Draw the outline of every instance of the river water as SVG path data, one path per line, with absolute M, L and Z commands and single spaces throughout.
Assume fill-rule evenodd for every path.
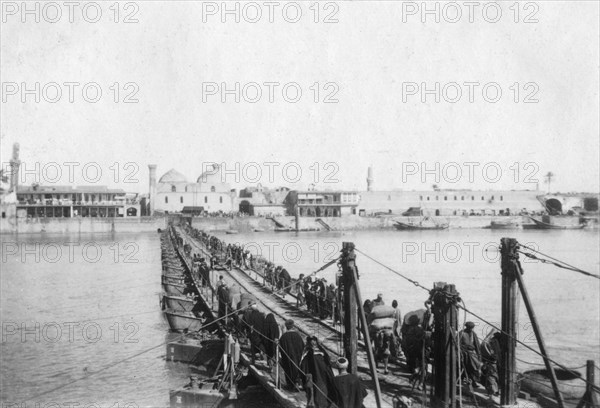
M 2 341 L 0 345 L 1 386 L 0 399 L 4 405 L 18 403 L 20 407 L 51 406 L 95 405 L 103 407 L 169 406 L 169 391 L 185 384 L 192 372 L 186 364 L 165 362 L 165 342 L 172 338 L 159 307 L 160 277 L 160 243 L 158 234 L 89 235 L 54 235 L 2 236 L 1 301 Z M 287 268 L 294 277 L 312 272 L 337 255 L 343 241 L 354 242 L 359 250 L 357 261 L 363 298 L 373 298 L 381 291 L 387 304 L 397 298 L 403 313 L 421 308 L 428 294 L 370 259 L 367 255 L 429 288 L 437 281 L 454 283 L 468 309 L 495 324 L 500 323 L 500 272 L 498 244 L 501 237 L 510 236 L 544 253 L 598 275 L 600 268 L 598 231 L 523 231 L 451 230 L 414 232 L 389 231 L 306 233 L 278 233 L 268 232 L 220 236 L 228 242 L 250 243 L 251 251 L 262 254 Z M 536 261 L 523 259 L 524 278 L 551 356 L 569 367 L 583 366 L 588 358 L 600 361 L 600 280 Z M 525 308 L 521 302 L 519 313 L 519 339 L 537 349 Z M 519 369 L 537 368 L 542 359 L 519 345 Z M 254 391 L 243 398 L 236 406 L 250 406 L 251 402 L 265 408 L 275 405 L 264 394 Z M 491 328 L 472 316 L 465 316 L 477 324 L 477 332 L 481 338 Z M 318 274 L 333 282 L 336 270 L 334 266 Z M 461 311 L 460 324 L 466 319 Z

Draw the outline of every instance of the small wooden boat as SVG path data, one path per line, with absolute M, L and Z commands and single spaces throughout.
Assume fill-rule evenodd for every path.
M 200 331 L 203 327 L 203 320 L 193 315 L 192 313 L 188 312 L 169 310 L 165 310 L 165 315 L 170 326 L 171 330 L 179 332 L 190 331 Z
M 520 228 L 520 224 L 518 222 L 514 221 L 491 221 L 490 225 L 490 229 L 498 230 L 503 229 L 516 229 Z
M 523 229 L 560 229 L 562 230 L 581 229 L 585 227 L 585 224 L 571 225 L 565 225 L 553 224 L 541 221 L 536 219 L 532 217 L 529 217 L 533 224 L 523 224 Z
M 196 302 L 194 298 L 189 297 L 164 294 L 162 300 L 165 307 L 172 310 L 177 311 L 191 312 Z
M 420 223 L 422 222 L 416 223 L 410 222 L 406 223 L 397 221 L 395 221 L 394 226 L 397 230 L 441 230 L 448 229 L 449 224 L 445 223 L 441 224 L 431 224 L 427 225 Z
M 264 232 L 265 230 L 261 228 L 256 228 L 255 227 L 254 232 Z
M 179 389 L 170 391 L 170 408 L 177 408 L 204 407 L 218 407 L 221 402 L 225 397 L 219 390 L 216 390 L 213 383 L 203 383 L 196 380 L 190 384 Z
M 173 284 L 178 284 L 183 285 L 184 283 L 185 277 L 182 275 L 161 275 L 162 283 Z
M 183 293 L 186 287 L 186 285 L 174 283 L 167 283 L 163 282 L 162 284 L 165 291 L 169 294 L 175 295 L 179 295 L 183 296 Z
M 554 395 L 552 385 L 548 371 L 544 369 L 526 371 L 521 374 L 522 378 L 521 383 L 521 389 L 532 394 L 541 395 L 553 399 Z M 571 371 L 555 368 L 555 372 L 559 390 L 565 400 L 578 400 L 582 397 L 585 387 L 582 392 L 582 387 L 585 383 L 581 379 L 581 373 L 575 371 Z
M 238 234 L 238 231 L 236 230 L 226 230 L 225 233 L 228 234 Z
M 287 227 L 276 227 L 274 230 L 274 232 L 290 232 L 295 231 L 291 228 Z

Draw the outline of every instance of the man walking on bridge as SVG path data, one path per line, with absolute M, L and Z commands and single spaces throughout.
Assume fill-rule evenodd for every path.
M 300 371 L 299 369 L 302 355 L 304 348 L 304 342 L 298 331 L 296 330 L 294 321 L 290 319 L 285 322 L 286 331 L 279 340 L 279 346 L 282 352 L 280 357 L 281 359 L 281 365 L 285 373 L 286 382 L 290 391 L 297 391 L 297 388 L 300 382 Z

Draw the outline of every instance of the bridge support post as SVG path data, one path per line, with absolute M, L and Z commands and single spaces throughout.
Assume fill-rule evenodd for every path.
M 458 358 L 458 348 L 456 342 L 458 341 L 457 328 L 458 322 L 457 303 L 459 299 L 459 295 L 454 285 L 448 285 L 444 282 L 436 282 L 431 293 L 432 309 L 434 316 L 433 350 L 434 356 L 434 396 L 432 400 L 432 407 L 457 407 L 456 399 Z
M 517 276 L 518 271 L 514 262 L 515 257 L 518 258 L 517 249 L 517 243 L 515 239 L 503 238 L 501 241 L 501 266 L 502 282 L 501 305 L 501 330 L 502 328 L 500 354 L 498 358 L 499 383 L 501 394 L 500 402 L 502 406 L 513 406 L 516 401 L 516 357 L 515 353 L 516 345 L 517 303 L 518 299 Z
M 598 406 L 598 401 L 596 393 L 594 389 L 595 379 L 595 364 L 593 360 L 587 360 L 586 367 L 586 381 L 587 381 L 585 393 L 579 402 L 576 408 L 593 408 Z
M 381 408 L 381 393 L 374 356 L 365 314 L 362 305 L 362 300 L 359 286 L 358 285 L 358 272 L 356 266 L 356 255 L 354 252 L 355 245 L 350 242 L 343 242 L 342 266 L 344 291 L 344 308 L 345 312 L 344 317 L 345 330 L 344 337 L 344 345 L 346 356 L 349 362 L 349 371 L 357 375 L 357 346 L 358 340 L 357 317 L 357 308 L 364 332 L 365 346 L 371 371 L 375 386 L 375 393 L 377 408 Z
M 518 259 L 518 252 L 517 254 L 518 245 L 517 241 L 513 239 L 508 239 L 511 245 L 513 245 L 513 252 L 508 261 L 513 265 L 510 267 L 514 268 L 514 274 L 522 295 L 530 320 L 533 330 L 535 334 L 540 352 L 543 356 L 544 362 L 550 378 L 558 408 L 564 408 L 564 401 L 561 393 L 559 389 L 556 374 L 552 365 L 549 359 L 544 340 L 542 336 L 541 332 L 533 306 L 529 297 L 525 283 L 522 277 L 523 271 L 520 263 Z
M 349 363 L 348 371 L 354 374 L 357 374 L 357 345 L 358 337 L 357 326 L 358 322 L 357 317 L 357 307 L 356 292 L 354 288 L 355 283 L 352 268 L 354 265 L 356 256 L 353 250 L 353 244 L 344 242 L 343 247 L 344 254 L 342 258 L 342 277 L 344 308 L 344 349 L 346 358 Z M 352 246 L 352 250 L 348 249 Z

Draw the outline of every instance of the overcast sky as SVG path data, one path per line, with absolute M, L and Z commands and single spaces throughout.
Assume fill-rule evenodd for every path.
M 221 16 L 221 3 L 146 1 L 121 4 L 117 24 L 112 2 L 100 3 L 101 19 L 91 24 L 97 10 L 75 8 L 71 24 L 66 6 L 61 8 L 62 16 L 55 24 L 56 9 L 40 9 L 40 23 L 34 21 L 35 15 L 22 15 L 20 1 L 4 9 L 1 36 L 2 99 L 1 111 L 1 161 L 7 162 L 13 142 L 21 144 L 21 159 L 30 170 L 40 163 L 42 185 L 56 180 L 48 162 L 61 163 L 63 178 L 57 182 L 68 184 L 68 162 L 76 162 L 74 183 L 85 184 L 81 171 L 85 163 L 98 163 L 104 177 L 96 182 L 147 193 L 147 163 L 157 163 L 159 176 L 174 167 L 192 181 L 202 172 L 203 163 L 219 162 L 234 171 L 238 162 L 241 176 L 231 173 L 226 180 L 236 186 L 247 184 L 306 186 L 314 182 L 321 188 L 364 189 L 368 166 L 373 165 L 376 189 L 429 189 L 434 182 L 443 188 L 519 189 L 534 188 L 548 170 L 556 174 L 550 189 L 561 191 L 599 191 L 599 5 L 598 1 L 502 3 L 500 17 L 495 6 L 477 6 L 471 15 L 468 5 L 449 6 L 439 2 L 440 22 L 416 9 L 421 3 L 381 1 L 334 2 L 313 6 L 313 2 L 277 3 L 269 23 L 269 8 L 262 3 L 239 3 L 240 23 L 234 22 L 235 15 Z M 97 104 L 83 100 L 82 86 L 94 81 L 103 91 Z M 232 89 L 240 82 L 240 102 L 210 85 L 216 82 Z M 22 82 L 32 90 L 40 82 L 39 103 L 23 92 Z M 439 183 L 433 174 L 423 174 L 420 162 L 432 171 L 439 162 Z M 66 82 L 78 82 L 71 104 Z M 422 93 L 422 83 L 432 91 L 439 82 L 439 95 Z M 268 82 L 278 82 L 270 104 Z M 54 81 L 59 84 L 63 95 L 57 98 L 54 85 L 43 86 Z M 247 83 L 258 83 L 263 96 L 255 103 L 257 87 Z M 303 92 L 299 102 L 292 103 L 297 87 Z M 117 104 L 112 83 L 121 84 Z M 249 22 L 260 8 L 263 16 L 255 23 Z M 97 179 L 88 165 L 88 181 Z M 94 98 L 94 87 L 87 87 L 89 99 Z M 303 175 L 295 185 L 297 167 Z M 127 96 L 139 102 L 122 103 Z M 123 23 L 126 16 L 138 23 Z M 252 163 L 260 163 L 260 176 Z M 292 23 L 299 9 L 303 15 Z M 264 162 L 281 163 L 269 168 Z M 127 174 L 134 183 L 124 183 Z

